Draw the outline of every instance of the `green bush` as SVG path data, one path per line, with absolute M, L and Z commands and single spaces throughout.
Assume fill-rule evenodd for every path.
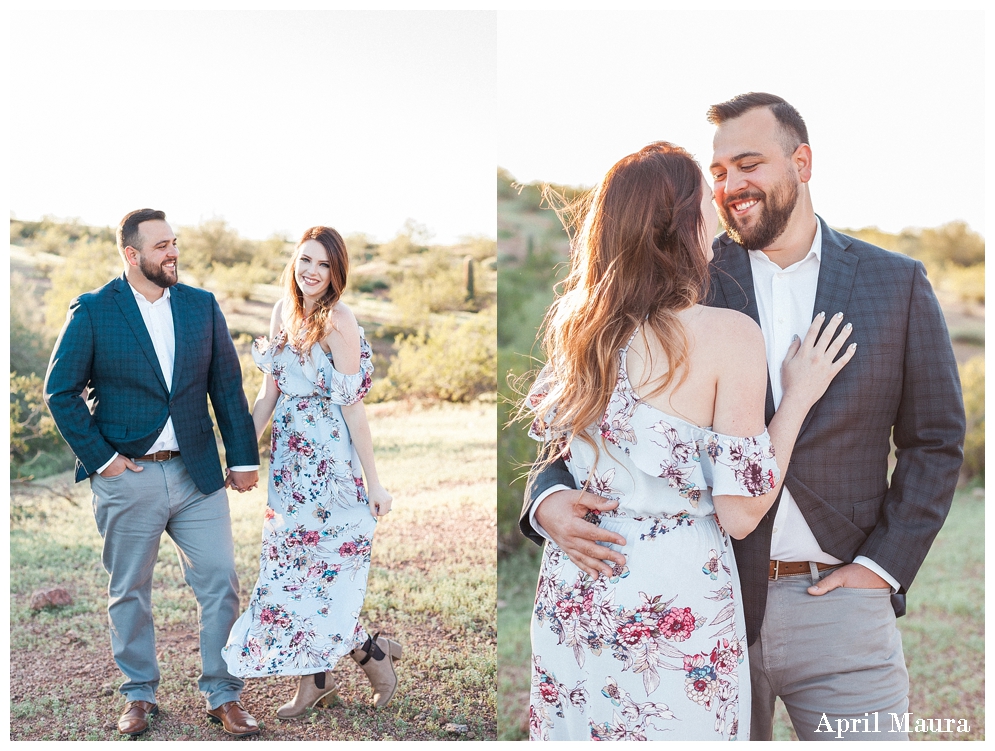
M 476 397 L 496 390 L 496 321 L 492 310 L 477 314 L 461 323 L 455 316 L 448 316 L 415 334 L 399 336 L 396 340 L 398 350 L 385 378 L 375 384 L 369 399 L 373 401 L 385 401 L 403 398 L 416 398 L 455 402 L 467 402 Z
M 985 301 L 985 262 L 973 265 L 965 266 L 950 263 L 944 264 L 937 274 L 938 279 L 936 283 L 939 289 L 952 294 L 962 301 L 975 303 L 983 305 Z
M 266 283 L 272 280 L 271 275 L 265 268 L 247 263 L 241 262 L 229 265 L 217 263 L 213 264 L 211 274 L 211 285 L 223 298 L 243 300 L 248 300 L 252 295 L 255 285 Z
M 433 313 L 464 310 L 468 308 L 467 291 L 463 278 L 462 261 L 443 248 L 434 248 L 425 254 L 416 265 L 406 268 L 400 281 L 392 285 L 390 297 L 406 320 L 414 322 L 424 322 Z
M 984 477 L 985 458 L 985 364 L 983 355 L 978 355 L 961 366 L 960 371 L 967 421 L 967 429 L 964 448 L 964 458 L 963 473 L 969 478 L 979 475 Z
M 10 445 L 11 477 L 23 477 L 32 473 L 40 475 L 69 468 L 72 464 L 72 458 L 43 400 L 43 379 L 37 375 L 21 376 L 11 372 L 10 417 Z
M 45 329 L 43 312 L 37 309 L 37 287 L 18 273 L 13 273 L 11 277 L 10 294 L 10 372 L 44 375 L 54 343 L 54 337 Z
M 179 269 L 193 277 L 197 284 L 201 285 L 211 274 L 215 266 L 229 266 L 240 263 L 248 264 L 253 260 L 253 244 L 240 237 L 234 229 L 229 228 L 225 220 L 216 218 L 206 221 L 195 227 L 181 227 L 178 231 L 178 243 L 180 251 Z
M 535 371 L 541 364 L 535 357 L 541 354 L 536 342 L 538 330 L 548 306 L 552 303 L 554 283 L 567 271 L 562 259 L 544 245 L 520 263 L 499 263 L 498 275 L 500 293 L 498 337 L 500 347 L 499 362 L 498 507 L 498 544 L 501 555 L 508 554 L 526 541 L 518 530 L 518 519 L 522 506 L 528 469 L 537 456 L 538 444 L 527 436 L 528 424 L 524 421 L 511 422 L 524 393 L 531 383 L 521 380 L 525 374 Z
M 101 287 L 122 271 L 122 262 L 115 245 L 106 241 L 94 241 L 76 244 L 65 256 L 65 261 L 52 272 L 51 277 L 52 286 L 45 294 L 45 324 L 50 333 L 57 334 L 65 322 L 70 302 L 81 294 Z

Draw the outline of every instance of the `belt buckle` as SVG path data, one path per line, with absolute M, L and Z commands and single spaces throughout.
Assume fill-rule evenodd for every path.
M 775 564 L 774 569 L 774 576 L 772 580 L 777 581 L 779 577 L 779 565 L 780 561 L 775 559 L 774 564 Z

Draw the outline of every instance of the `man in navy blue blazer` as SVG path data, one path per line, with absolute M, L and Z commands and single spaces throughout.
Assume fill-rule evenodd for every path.
M 220 309 L 212 293 L 177 283 L 177 240 L 161 211 L 142 209 L 126 214 L 117 231 L 118 248 L 124 261 L 124 275 L 73 301 L 50 361 L 45 386 L 45 399 L 61 433 L 76 456 L 76 481 L 90 478 L 95 519 L 103 541 L 102 562 L 109 575 L 109 611 L 113 656 L 126 678 L 120 689 L 127 701 L 117 729 L 130 737 L 144 733 L 157 710 L 156 693 L 159 681 L 151 607 L 152 576 L 162 532 L 167 532 L 177 547 L 181 568 L 198 601 L 202 671 L 198 684 L 207 702 L 208 717 L 232 736 L 257 735 L 258 725 L 239 702 L 243 681 L 229 674 L 220 653 L 240 607 L 226 486 L 243 492 L 257 486 L 259 461 L 254 428 L 243 390 L 239 360 Z M 209 395 L 224 443 L 228 473 L 222 471 L 207 401 Z

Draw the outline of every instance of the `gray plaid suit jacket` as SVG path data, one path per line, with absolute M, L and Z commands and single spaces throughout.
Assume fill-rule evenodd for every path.
M 166 384 L 149 334 L 127 279 L 121 276 L 101 288 L 74 299 L 50 360 L 45 386 L 45 398 L 59 430 L 76 456 L 76 482 L 90 476 L 117 452 L 131 458 L 146 454 L 172 416 L 175 433 L 187 470 L 200 491 L 208 495 L 224 486 L 224 480 L 207 401 L 209 394 L 224 442 L 228 467 L 259 464 L 255 433 L 242 385 L 240 365 L 222 313 L 212 293 L 178 283 L 169 289 L 175 340 L 173 381 Z
M 862 554 L 886 569 L 902 586 L 891 599 L 897 615 L 905 613 L 905 595 L 948 513 L 962 460 L 965 420 L 959 377 L 943 315 L 920 262 L 833 231 L 822 221 L 823 245 L 814 312 L 842 313 L 855 326 L 849 341 L 858 343 L 857 352 L 804 420 L 784 482 L 824 551 L 847 562 Z M 750 536 L 733 542 L 741 580 L 749 644 L 758 638 L 764 615 L 775 503 Z M 713 244 L 709 305 L 739 310 L 760 323 L 748 253 L 723 233 Z M 529 525 L 528 512 L 534 498 L 555 484 L 575 486 L 563 463 L 552 466 L 533 480 L 521 519 L 522 532 L 538 543 L 543 541 Z M 889 480 L 888 463 L 892 433 L 897 451 L 897 464 Z M 768 423 L 775 412 L 769 381 L 765 415 Z

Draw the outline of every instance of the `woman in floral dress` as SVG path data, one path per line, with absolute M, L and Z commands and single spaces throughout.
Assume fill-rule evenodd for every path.
M 373 536 L 378 518 L 390 512 L 392 498 L 379 481 L 373 456 L 370 431 L 362 401 L 371 386 L 371 351 L 352 312 L 340 300 L 348 272 L 348 252 L 338 231 L 316 226 L 305 233 L 284 273 L 285 297 L 274 306 L 269 342 L 261 338 L 254 343 L 253 358 L 266 377 L 252 410 L 258 438 L 272 417 L 270 479 L 258 579 L 247 611 L 235 622 L 223 653 L 231 673 L 241 677 L 276 675 L 301 676 L 295 697 L 276 712 L 282 718 L 300 716 L 336 690 L 330 673 L 341 656 L 350 655 L 362 665 L 373 685 L 375 706 L 382 707 L 391 700 L 397 681 L 392 662 L 401 656 L 401 645 L 382 636 L 369 637 L 358 619 L 365 597 Z
M 578 487 L 619 503 L 613 510 L 589 515 L 590 520 L 613 534 L 624 560 L 607 575 L 575 563 L 550 540 L 544 549 L 532 625 L 533 656 L 529 735 L 535 740 L 747 740 L 750 712 L 748 652 L 738 576 L 728 534 L 741 538 L 750 532 L 775 500 L 804 416 L 853 354 L 852 346 L 840 355 L 850 325 L 837 336 L 842 317 L 835 317 L 820 336 L 824 316 L 817 316 L 804 341 L 793 342 L 783 366 L 784 397 L 768 429 L 763 425 L 767 371 L 763 337 L 758 325 L 741 312 L 703 307 L 717 217 L 708 186 L 692 157 L 680 148 L 660 141 L 618 162 L 577 212 L 570 275 L 547 317 L 543 345 L 547 360 L 524 405 L 535 415 L 529 434 L 546 445 L 538 467 L 563 458 Z

